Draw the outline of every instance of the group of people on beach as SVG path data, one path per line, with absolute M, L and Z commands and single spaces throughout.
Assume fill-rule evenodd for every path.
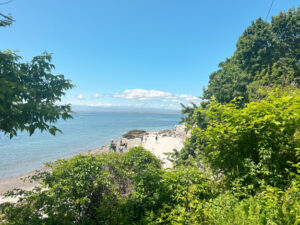
M 148 136 L 145 136 L 145 139 L 142 135 L 140 138 L 142 144 L 144 139 L 145 141 L 146 143 L 147 141 Z M 158 135 L 155 136 L 156 144 L 158 140 Z
M 128 146 L 127 142 L 123 142 L 122 139 L 121 139 L 119 143 L 119 147 L 118 149 L 121 154 L 125 148 L 127 151 L 127 144 Z M 113 139 L 112 139 L 109 146 L 109 152 L 113 152 L 111 151 L 116 152 L 117 150 L 117 143 L 115 143 Z M 147 141 L 147 137 L 146 135 L 145 140 L 143 136 L 140 137 L 141 143 L 142 143 L 144 139 L 146 143 Z M 158 135 L 156 135 L 155 138 L 156 144 L 158 141 Z
M 120 153 L 122 153 L 125 147 L 126 151 L 127 149 L 127 142 L 123 142 L 121 138 L 119 145 L 119 149 L 118 149 Z M 117 144 L 113 141 L 115 140 L 111 140 L 111 142 L 109 146 L 109 152 L 113 152 L 111 151 L 116 152 L 117 150 Z

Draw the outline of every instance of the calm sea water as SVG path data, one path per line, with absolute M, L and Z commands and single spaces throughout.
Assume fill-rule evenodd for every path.
M 135 129 L 151 130 L 172 129 L 180 120 L 181 115 L 177 114 L 158 114 L 136 113 L 95 113 L 76 113 L 73 120 L 64 121 L 60 121 L 55 125 L 63 131 L 63 135 L 59 133 L 55 136 L 45 133 L 37 132 L 31 136 L 26 133 L 21 133 L 12 139 L 0 133 L 0 179 L 3 179 L 26 173 L 42 167 L 44 162 L 49 161 L 53 161 L 60 158 L 66 158 L 87 150 L 91 150 L 106 144 L 112 139 L 117 139 L 130 130 Z

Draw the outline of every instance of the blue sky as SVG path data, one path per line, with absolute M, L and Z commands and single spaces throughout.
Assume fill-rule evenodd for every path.
M 19 54 L 27 61 L 45 51 L 53 54 L 53 62 L 56 67 L 55 73 L 63 74 L 74 83 L 77 87 L 67 92 L 62 102 L 78 105 L 107 106 L 125 106 L 146 107 L 175 109 L 179 107 L 179 102 L 198 101 L 196 97 L 201 95 L 203 86 L 208 84 L 209 74 L 217 69 L 219 62 L 232 55 L 238 38 L 251 22 L 259 17 L 265 18 L 272 0 L 206 0 L 105 0 L 53 0 L 49 1 L 33 0 L 14 0 L 9 4 L 0 6 L 0 13 L 11 13 L 16 21 L 10 28 L 1 28 L 0 43 L 0 50 L 6 49 L 19 50 Z M 300 0 L 275 0 L 270 15 L 277 15 L 280 11 L 299 6 Z

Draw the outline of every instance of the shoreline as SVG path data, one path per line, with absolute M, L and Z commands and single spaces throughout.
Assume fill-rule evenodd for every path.
M 121 137 L 114 142 L 117 144 L 117 152 L 119 152 L 118 149 L 120 141 L 121 140 L 126 142 L 128 146 L 127 149 L 124 149 L 124 152 L 128 151 L 131 148 L 137 146 L 141 146 L 148 150 L 158 157 L 162 162 L 164 168 L 172 167 L 172 163 L 166 159 L 166 156 L 162 153 L 171 152 L 175 149 L 179 150 L 183 147 L 183 143 L 187 135 L 185 131 L 184 125 L 175 125 L 172 130 L 168 130 L 148 131 L 143 135 L 143 142 L 141 142 L 141 138 L 137 137 L 129 139 Z M 5 198 L 2 197 L 4 193 L 14 188 L 21 188 L 27 190 L 31 189 L 39 183 L 37 182 L 31 183 L 27 181 L 27 183 L 20 179 L 30 176 L 34 175 L 35 171 L 23 174 L 0 180 L 0 204 L 8 201 L 16 203 L 17 199 Z M 107 144 L 92 150 L 87 150 L 86 152 L 82 153 L 75 154 L 73 157 L 79 154 L 100 154 L 105 152 L 109 152 L 109 144 Z M 155 138 L 156 134 L 158 137 L 158 141 L 156 142 Z M 43 167 L 36 170 L 46 169 L 46 167 Z

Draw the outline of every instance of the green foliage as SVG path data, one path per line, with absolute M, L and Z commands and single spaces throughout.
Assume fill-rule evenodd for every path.
M 193 135 L 190 136 L 190 137 L 185 140 L 183 148 L 179 150 L 175 149 L 171 152 L 166 155 L 168 155 L 168 159 L 172 162 L 174 167 L 189 166 L 193 166 L 200 167 L 201 162 L 198 162 L 200 161 L 196 159 L 197 157 L 197 153 L 195 150 L 195 144 L 198 140 L 197 136 Z
M 290 91 L 278 91 L 272 92 L 264 99 L 259 102 L 253 102 L 246 104 L 244 108 L 237 107 L 235 102 L 228 104 L 221 104 L 212 100 L 203 112 L 210 119 L 206 129 L 202 129 L 194 126 L 189 144 L 190 151 L 194 150 L 193 154 L 204 164 L 208 165 L 212 169 L 216 175 L 222 174 L 227 186 L 235 188 L 243 188 L 246 192 L 255 190 L 264 185 L 285 186 L 289 179 L 286 169 L 292 168 L 288 162 L 297 163 L 296 150 L 299 146 L 300 108 L 300 94 L 299 90 Z
M 109 219 L 113 222 L 118 215 L 117 212 L 113 218 L 107 218 L 107 216 L 113 216 L 119 201 L 122 201 L 123 196 L 127 191 L 129 185 L 127 171 L 123 167 L 122 158 L 117 154 L 103 154 L 98 156 L 88 155 L 80 155 L 68 160 L 59 160 L 54 163 L 47 165 L 52 169 L 48 172 L 43 172 L 36 175 L 33 179 L 42 178 L 42 186 L 35 188 L 31 191 L 16 190 L 8 194 L 13 196 L 23 194 L 25 198 L 21 198 L 17 204 L 4 207 L 7 221 L 18 224 L 92 224 L 96 221 L 105 221 Z
M 158 188 L 157 183 L 160 179 L 152 179 L 156 177 L 160 178 L 160 161 L 148 151 L 139 146 L 131 149 L 128 153 L 122 154 L 114 153 L 94 155 L 79 155 L 67 160 L 59 160 L 53 163 L 47 163 L 49 170 L 39 172 L 30 179 L 41 181 L 41 186 L 36 187 L 30 191 L 18 190 L 18 189 L 8 192 L 6 196 L 22 196 L 16 204 L 8 203 L 2 205 L 0 211 L 5 215 L 4 219 L 8 221 L 8 224 L 130 224 L 132 221 L 141 219 L 144 214 L 146 209 L 154 206 L 152 199 L 156 188 Z M 136 160 L 137 164 L 132 162 Z
M 261 97 L 255 92 L 259 89 L 281 86 L 295 85 L 299 87 L 300 83 L 300 66 L 299 62 L 300 58 L 300 6 L 297 10 L 291 9 L 287 12 L 282 12 L 277 16 L 272 17 L 271 24 L 260 18 L 251 24 L 243 33 L 238 40 L 235 51 L 232 57 L 219 64 L 220 69 L 211 74 L 208 87 L 204 92 L 204 98 L 214 97 L 219 102 L 224 103 L 228 103 L 236 97 L 243 97 L 244 103 Z
M 133 169 L 136 172 L 140 172 L 149 169 L 160 169 L 161 167 L 161 162 L 150 152 L 146 150 L 142 147 L 132 147 L 129 152 L 125 154 L 126 162 L 128 167 Z
M 212 73 L 209 78 L 209 85 L 207 90 L 204 90 L 204 98 L 208 99 L 213 96 L 219 102 L 230 102 L 233 98 L 238 97 L 243 97 L 243 101 L 246 102 L 248 101 L 247 88 L 250 79 L 249 75 L 238 66 L 235 59 L 231 58 L 219 64 L 220 69 L 217 71 Z
M 204 110 L 208 104 L 208 101 L 202 101 L 198 107 L 196 104 L 192 103 L 192 107 L 186 106 L 182 104 L 180 105 L 183 107 L 181 112 L 184 116 L 182 119 L 181 123 L 183 123 L 187 126 L 188 130 L 193 126 L 195 126 L 195 125 L 201 128 L 206 128 L 207 124 L 207 120 L 206 115 L 202 113 L 202 110 Z M 194 115 L 197 114 L 197 116 Z
M 142 147 L 133 147 L 124 156 L 125 160 L 125 164 L 133 173 L 131 177 L 132 190 L 130 195 L 127 200 L 125 208 L 128 213 L 127 219 L 127 224 L 133 224 L 134 220 L 138 225 L 142 221 L 145 214 L 147 210 L 155 208 L 160 208 L 161 200 L 163 193 L 160 193 L 161 188 L 161 184 L 163 172 L 161 168 L 161 163 L 159 159 L 155 157 L 152 153 L 146 150 Z
M 209 199 L 201 201 L 194 195 L 184 197 L 190 202 L 197 201 L 193 208 L 189 207 L 185 204 L 169 201 L 158 214 L 153 213 L 149 214 L 149 224 L 300 224 L 300 169 L 299 157 L 300 143 L 300 95 L 299 88 L 300 66 L 299 62 L 300 58 L 300 8 L 283 12 L 272 18 L 271 24 L 260 18 L 251 24 L 244 32 L 239 39 L 233 56 L 219 64 L 220 69 L 210 75 L 208 88 L 204 90 L 203 99 L 209 99 L 197 106 L 188 107 L 184 106 L 182 112 L 185 116 L 182 120 L 191 131 L 191 134 L 180 151 L 175 150 L 170 156 L 176 169 L 189 166 L 205 171 L 211 169 L 214 182 L 218 182 L 217 189 L 221 191 L 219 195 L 214 195 Z M 183 186 L 177 187 L 180 193 L 184 193 Z
M 281 189 L 273 187 L 263 187 L 260 193 L 240 199 L 239 194 L 235 195 L 227 191 L 222 184 L 218 182 L 210 172 L 204 172 L 193 166 L 180 167 L 168 170 L 164 170 L 157 164 L 158 160 L 149 152 L 141 147 L 137 147 L 124 154 L 111 153 L 96 155 L 79 155 L 68 160 L 61 160 L 47 164 L 52 169 L 38 173 L 30 179 L 42 181 L 42 186 L 36 187 L 31 191 L 15 190 L 9 192 L 7 196 L 21 196 L 17 204 L 7 203 L 0 205 L 0 211 L 1 219 L 4 224 L 118 224 L 264 224 L 296 224 L 300 222 L 300 196 L 299 163 L 292 165 L 298 169 L 290 174 L 292 180 L 285 189 Z M 145 164 L 135 163 L 132 157 Z
M 20 62 L 21 57 L 15 53 L 10 51 L 0 51 L 0 131 L 9 134 L 11 138 L 17 135 L 17 130 L 28 131 L 31 136 L 36 129 L 49 131 L 53 135 L 60 130 L 53 125 L 59 118 L 66 119 L 72 118 L 69 105 L 55 105 L 60 101 L 66 90 L 74 87 L 69 80 L 66 80 L 63 75 L 54 75 L 50 72 L 55 68 L 51 63 L 52 55 L 45 52 L 42 56 L 37 56 L 27 63 Z
M 213 198 L 219 194 L 219 190 L 216 182 L 209 178 L 209 174 L 204 174 L 194 167 L 182 167 L 173 170 L 167 171 L 164 173 L 161 192 L 164 192 L 164 200 L 160 210 L 153 211 L 149 211 L 146 220 L 148 224 L 199 224 L 203 219 L 203 214 L 199 213 L 199 207 L 206 201 Z
M 211 224 L 229 225 L 230 224 L 279 224 L 283 225 L 288 224 L 300 224 L 300 204 L 299 187 L 292 187 L 285 191 L 283 191 L 277 188 L 268 187 L 256 195 L 240 200 L 232 194 L 223 194 L 205 204 L 205 213 L 207 221 Z
M 272 187 L 265 187 L 263 191 L 253 196 L 248 196 L 242 200 L 229 192 L 221 192 L 218 196 L 217 190 L 209 192 L 209 187 L 214 190 L 217 186 L 206 178 L 201 181 L 193 179 L 194 175 L 193 171 L 187 170 L 189 174 L 188 179 L 189 186 L 187 183 L 169 182 L 170 186 L 177 184 L 173 192 L 173 196 L 177 199 L 176 203 L 168 201 L 160 211 L 156 214 L 152 212 L 148 214 L 147 220 L 147 224 L 212 224 L 216 225 L 243 224 L 257 224 L 261 225 L 274 224 L 300 224 L 300 207 L 299 182 L 295 182 L 285 190 Z M 203 198 L 195 193 L 200 190 L 205 193 L 207 198 Z M 200 174 L 197 170 L 196 177 Z M 180 175 L 187 175 L 187 173 L 183 174 Z

